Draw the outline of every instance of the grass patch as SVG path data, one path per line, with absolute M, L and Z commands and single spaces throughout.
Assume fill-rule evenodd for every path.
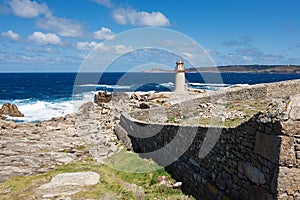
M 71 196 L 72 199 L 97 199 L 101 198 L 110 199 L 137 199 L 135 188 L 139 191 L 141 191 L 145 199 L 153 199 L 155 198 L 160 200 L 167 199 L 193 199 L 183 194 L 180 190 L 175 190 L 164 185 L 159 185 L 156 177 L 164 175 L 167 176 L 172 180 L 170 175 L 162 168 L 161 168 L 155 163 L 145 159 L 141 159 L 137 154 L 122 152 L 124 153 L 117 154 L 111 159 L 110 164 L 119 162 L 118 168 L 114 165 L 99 165 L 90 159 L 85 161 L 68 164 L 60 167 L 52 171 L 43 174 L 32 176 L 21 176 L 13 177 L 3 183 L 0 183 L 0 200 L 7 200 L 32 199 L 42 199 L 35 191 L 39 186 L 48 182 L 56 175 L 61 173 L 93 171 L 100 174 L 100 182 L 96 185 L 87 187 L 82 191 Z M 131 168 L 137 172 L 145 171 L 142 173 L 130 173 Z M 126 171 L 121 171 L 119 170 L 128 170 Z
M 236 110 L 237 111 L 241 111 L 245 113 L 246 117 L 250 117 L 258 113 L 259 111 L 263 111 L 267 109 L 268 108 L 269 100 L 267 99 L 249 99 L 251 100 L 235 101 L 230 101 L 225 104 L 226 110 L 227 111 L 232 111 Z
M 173 116 L 167 116 L 166 124 L 167 123 L 175 123 L 175 119 L 177 119 Z
M 247 119 L 243 118 L 244 119 L 238 118 L 236 119 L 226 119 L 224 122 L 223 126 L 228 127 L 235 127 L 239 125 L 243 122 L 247 121 Z

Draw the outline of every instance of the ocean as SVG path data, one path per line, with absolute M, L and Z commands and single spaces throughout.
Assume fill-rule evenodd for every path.
M 21 112 L 24 113 L 25 117 L 19 118 L 10 118 L 17 122 L 35 122 L 65 115 L 76 111 L 74 104 L 81 104 L 89 101 L 93 101 L 94 94 L 98 91 L 120 92 L 171 91 L 174 89 L 174 73 L 115 73 L 87 73 L 83 74 L 71 73 L 0 73 L 0 106 L 4 103 L 9 103 L 16 104 Z M 186 78 L 189 87 L 193 88 L 211 90 L 217 90 L 236 85 L 265 83 L 296 79 L 300 79 L 300 74 L 272 74 L 238 73 L 187 73 Z

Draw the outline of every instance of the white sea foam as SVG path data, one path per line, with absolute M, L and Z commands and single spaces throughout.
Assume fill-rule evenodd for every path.
M 0 100 L 0 105 L 4 103 L 9 103 L 16 104 L 19 109 L 26 117 L 8 117 L 8 119 L 11 119 L 17 122 L 35 122 L 39 121 L 48 120 L 52 118 L 66 115 L 72 113 L 77 112 L 81 105 L 94 99 L 94 96 L 98 91 L 89 91 L 74 95 L 73 98 L 57 99 L 50 101 L 45 101 L 30 99 L 21 99 L 10 101 Z M 195 83 L 188 83 L 189 86 L 196 87 L 202 87 L 203 89 L 207 89 L 218 90 L 224 88 L 230 87 L 235 85 L 225 84 L 217 84 Z M 132 86 L 123 86 L 117 85 L 113 86 L 105 85 L 95 85 L 89 84 L 87 85 L 80 85 L 83 87 L 103 87 L 110 88 L 108 87 L 115 88 L 128 88 L 133 89 Z M 134 93 L 145 94 L 153 93 L 156 91 L 130 91 L 130 90 L 126 93 L 130 94 Z M 167 87 L 174 87 L 174 83 L 170 82 L 166 83 L 159 84 Z
M 56 117 L 64 116 L 71 113 L 77 112 L 80 106 L 86 102 L 93 101 L 94 95 L 97 92 L 95 91 L 91 92 L 87 92 L 75 95 L 72 100 L 72 98 L 64 99 L 58 99 L 51 101 L 44 101 L 29 99 L 20 100 L 16 100 L 10 101 L 0 100 L 0 105 L 6 103 L 16 104 L 18 108 L 24 115 L 24 117 L 7 117 L 8 119 L 13 120 L 17 122 L 36 122 L 50 119 Z
M 21 112 L 23 113 L 25 117 L 8 117 L 8 119 L 11 119 L 18 122 L 33 122 L 51 119 L 51 118 L 56 117 L 63 116 L 67 114 L 69 114 L 73 112 L 73 104 L 71 100 L 68 101 L 56 102 L 39 101 L 26 103 L 20 102 L 11 102 L 16 104 Z
M 221 84 L 207 83 L 196 83 L 190 82 L 192 83 L 188 83 L 189 85 L 200 86 L 210 86 L 219 87 L 223 87 L 230 86 L 230 84 Z
M 224 89 L 231 86 L 231 84 L 222 84 L 206 83 L 195 83 L 191 82 L 193 83 L 188 83 L 189 86 L 195 88 L 200 89 L 213 90 L 217 90 Z
M 127 85 L 113 85 L 97 84 L 85 84 L 81 85 L 77 85 L 80 87 L 93 87 L 97 88 L 98 87 L 110 89 L 129 89 L 133 86 Z

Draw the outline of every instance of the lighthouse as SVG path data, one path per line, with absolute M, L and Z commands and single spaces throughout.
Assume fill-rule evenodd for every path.
M 185 75 L 184 62 L 181 60 L 180 60 L 176 62 L 176 69 L 175 86 L 175 90 L 173 91 L 178 92 L 185 92 L 187 90 L 185 80 Z

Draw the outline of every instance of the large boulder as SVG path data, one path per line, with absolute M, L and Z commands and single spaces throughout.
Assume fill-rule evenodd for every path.
M 0 116 L 1 114 L 4 115 L 8 115 L 12 117 L 24 117 L 24 114 L 21 113 L 15 104 L 6 103 L 4 104 L 3 104 L 1 109 L 0 110 Z
M 105 91 L 106 92 L 98 92 L 96 95 L 95 93 L 94 102 L 95 103 L 98 105 L 99 105 L 103 103 L 107 103 L 111 101 L 112 99 L 112 93 L 109 93 Z

